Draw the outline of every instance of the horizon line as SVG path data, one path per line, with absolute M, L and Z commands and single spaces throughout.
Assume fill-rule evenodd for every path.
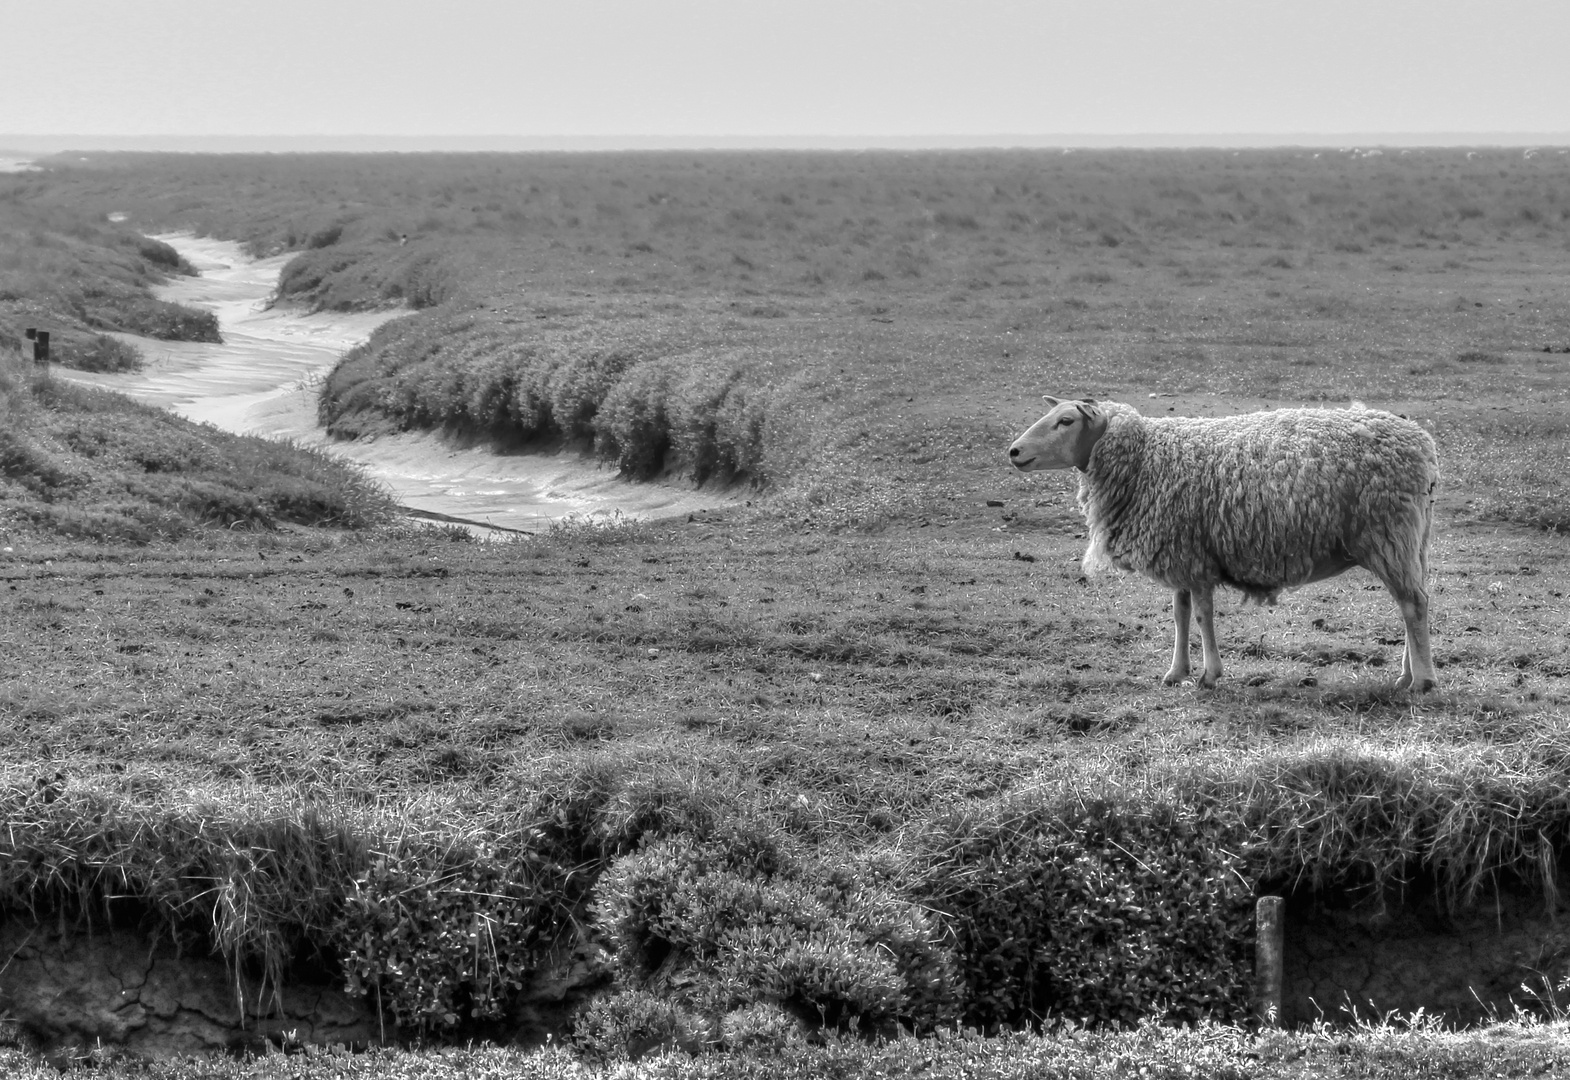
M 1240 149 L 1358 147 L 1432 148 L 1570 146 L 1570 132 L 1494 132 L 1418 131 L 1414 132 L 1363 132 L 1019 133 L 884 135 L 398 135 L 353 133 L 331 134 L 0 134 L 0 152 L 33 153 L 141 151 L 148 152 L 484 152 L 573 150 L 880 149 Z

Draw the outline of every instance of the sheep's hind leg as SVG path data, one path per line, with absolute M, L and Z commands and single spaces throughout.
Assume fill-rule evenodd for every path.
M 1437 687 L 1437 677 L 1432 662 L 1428 623 L 1427 599 L 1422 589 L 1417 591 L 1415 596 L 1397 598 L 1406 627 L 1406 637 L 1402 663 L 1402 673 L 1395 685 L 1398 690 L 1410 689 L 1414 692 L 1426 692 Z
M 1170 669 L 1163 678 L 1163 684 L 1173 685 L 1181 682 L 1190 675 L 1189 644 L 1189 629 L 1192 605 L 1190 591 L 1185 589 L 1176 589 L 1173 594 L 1173 610 L 1175 627 L 1174 651 Z
M 1191 590 L 1200 631 L 1204 661 L 1204 671 L 1197 684 L 1202 688 L 1214 688 L 1222 673 L 1222 665 L 1216 637 L 1214 618 L 1214 590 L 1210 585 Z
M 1385 584 L 1399 605 L 1406 629 L 1401 675 L 1395 685 L 1395 689 L 1425 692 L 1437 687 L 1437 677 L 1432 663 L 1428 621 L 1428 597 L 1419 577 L 1414 584 L 1409 576 L 1385 578 Z

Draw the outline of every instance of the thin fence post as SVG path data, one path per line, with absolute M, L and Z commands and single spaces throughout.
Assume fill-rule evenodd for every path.
M 44 379 L 49 378 L 50 368 L 50 332 L 33 328 L 25 328 L 25 338 L 33 342 L 33 358 L 36 372 Z
M 1283 995 L 1284 925 L 1284 898 L 1277 896 L 1263 896 L 1256 902 L 1255 1016 L 1262 1026 L 1279 1027 L 1281 1023 Z

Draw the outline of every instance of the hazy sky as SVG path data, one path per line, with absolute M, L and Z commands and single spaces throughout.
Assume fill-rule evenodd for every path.
M 985 135 L 999 133 L 1111 133 L 1570 132 L 1570 0 L 901 0 L 492 0 L 0 0 L 0 134 L 736 135 Z

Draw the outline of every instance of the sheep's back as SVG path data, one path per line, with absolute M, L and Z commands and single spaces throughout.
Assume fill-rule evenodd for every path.
M 1320 410 L 1300 409 L 1215 419 L 1144 418 L 1132 413 L 1114 416 L 1093 454 L 1080 495 L 1092 530 L 1092 554 L 1176 588 L 1222 581 L 1264 598 L 1309 579 L 1317 562 L 1336 557 L 1364 563 L 1377 548 L 1421 529 L 1438 471 L 1433 441 L 1419 426 L 1388 413 L 1371 410 Z

